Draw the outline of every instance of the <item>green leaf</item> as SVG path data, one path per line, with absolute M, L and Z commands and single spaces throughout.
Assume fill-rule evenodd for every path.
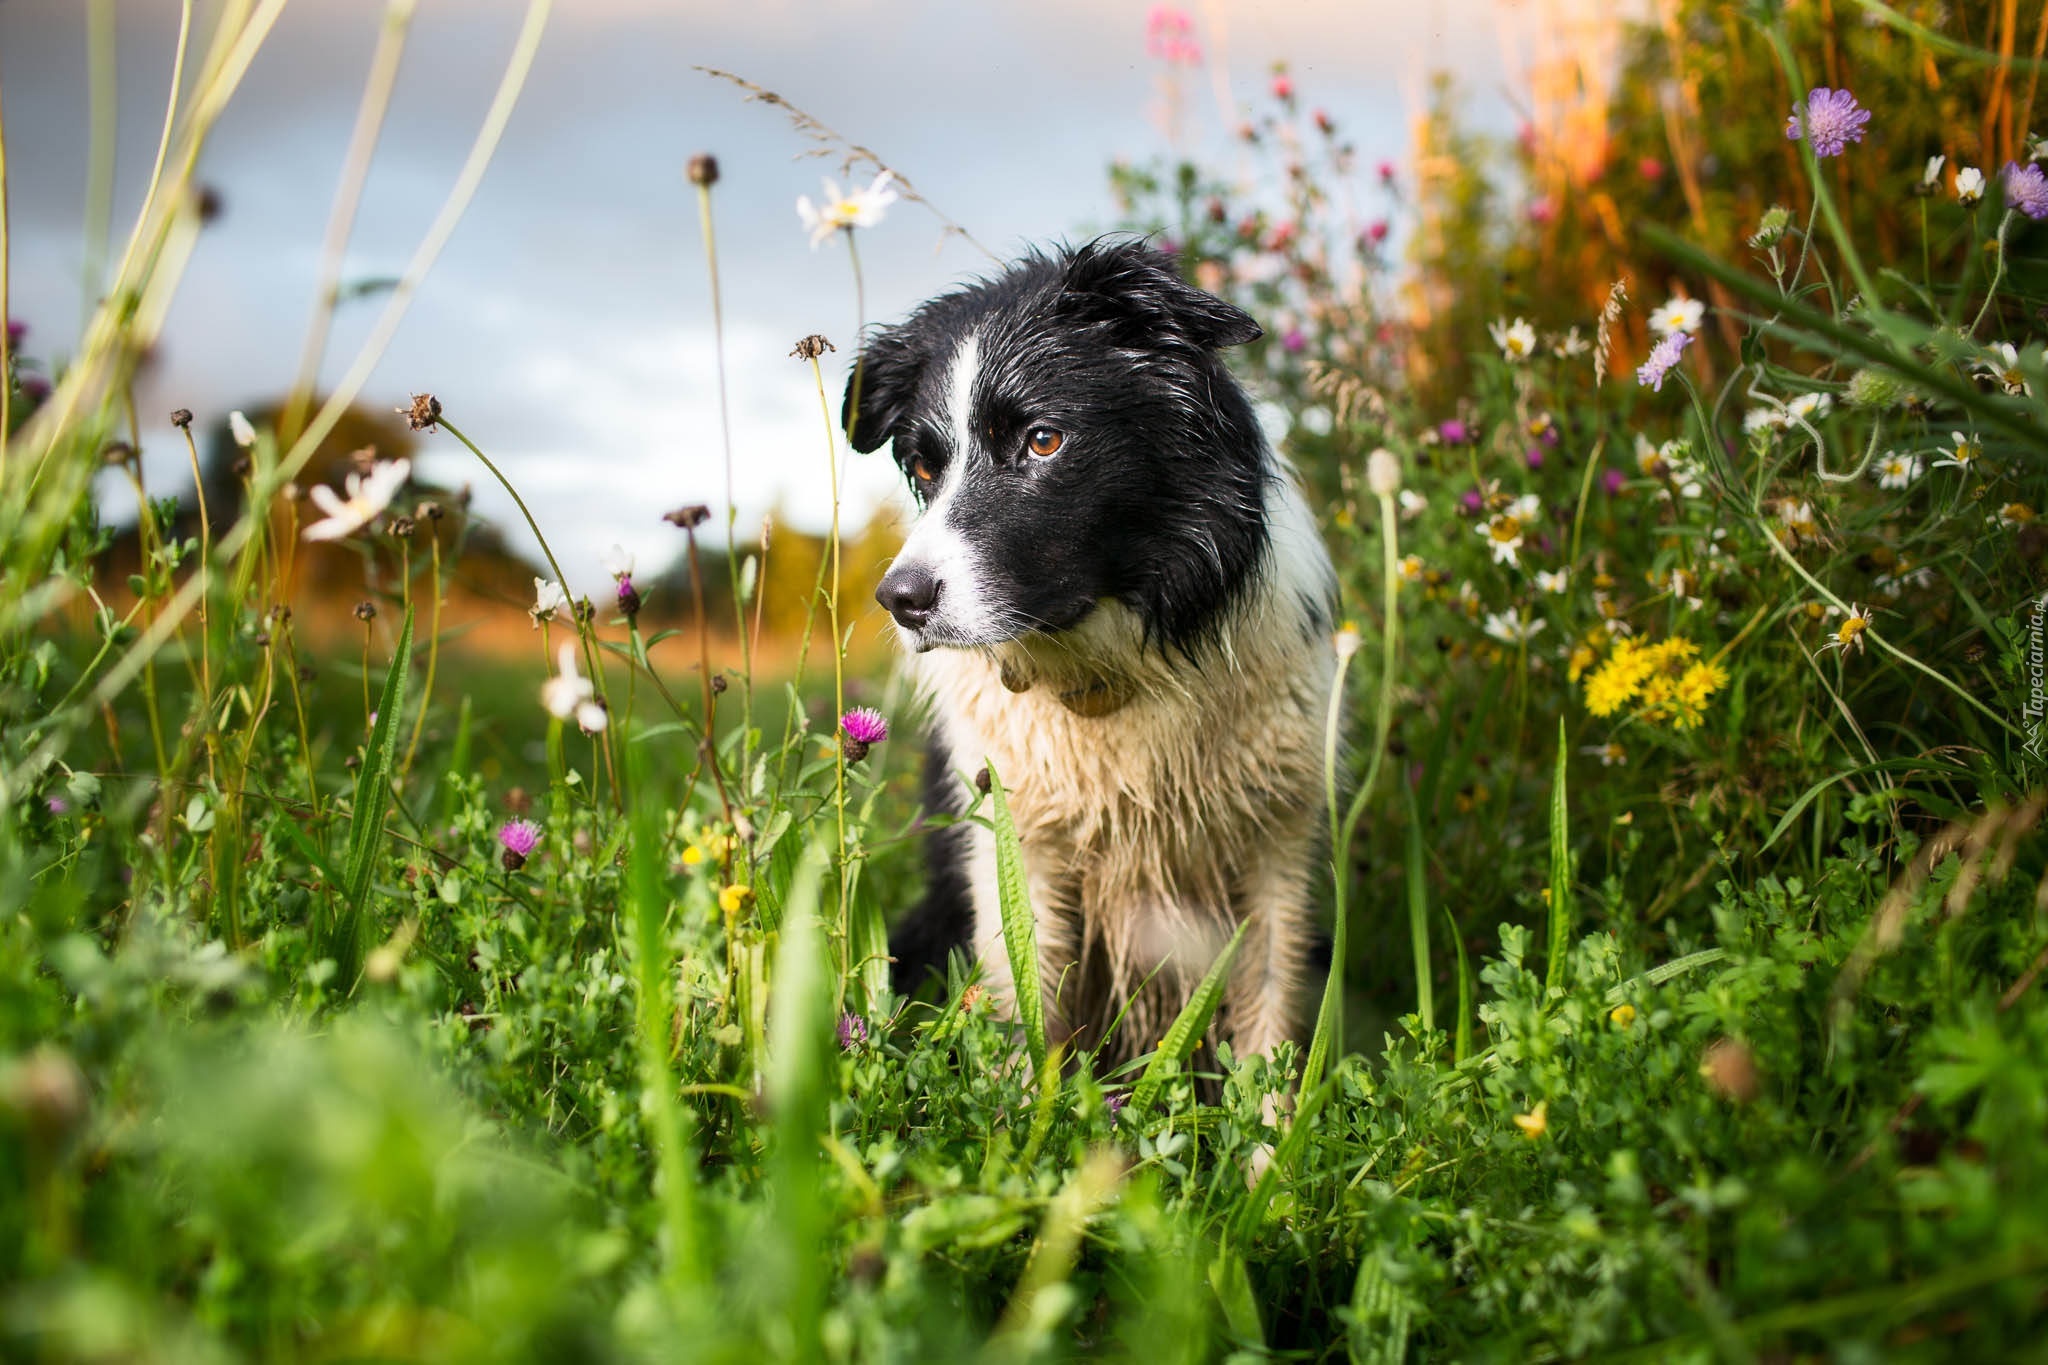
M 1012 972 L 1017 1017 L 1025 1030 L 1027 1047 L 1035 1068 L 1042 1068 L 1046 1060 L 1047 1045 L 1042 982 L 1035 928 L 1021 846 L 1001 779 L 989 765 L 1000 916 L 1007 953 Z
M 1141 1118 L 1150 1110 L 1167 1078 L 1169 1064 L 1183 1065 L 1192 1054 L 1221 1004 L 1228 978 L 1228 972 L 1249 927 L 1249 921 L 1240 923 L 1235 933 L 1211 965 L 1146 1066 L 1131 1094 L 1130 1109 Z
M 326 949 L 339 965 L 339 981 L 352 988 L 360 966 L 362 925 L 372 884 L 376 856 L 383 843 L 384 824 L 391 800 L 390 776 L 394 769 L 404 695 L 410 669 L 414 613 L 409 605 L 380 695 L 369 740 L 356 784 L 344 872 L 343 906 Z
M 1565 966 L 1572 926 L 1571 885 L 1566 763 L 1567 747 L 1564 719 L 1560 716 L 1558 726 L 1558 744 L 1551 801 L 1549 851 L 1550 858 L 1549 881 L 1550 896 L 1546 960 L 1546 989 L 1563 988 Z
M 1413 788 L 1404 782 L 1402 786 L 1406 797 L 1409 815 L 1406 845 L 1406 877 L 1411 938 L 1417 989 L 1417 1011 L 1423 1030 L 1428 1031 L 1434 1028 L 1433 983 L 1429 948 L 1427 895 L 1421 818 Z

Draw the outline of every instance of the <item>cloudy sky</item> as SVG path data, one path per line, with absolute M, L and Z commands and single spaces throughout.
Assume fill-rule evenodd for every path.
M 686 158 L 709 149 L 724 167 L 716 194 L 741 525 L 769 510 L 813 526 L 827 515 L 824 433 L 808 368 L 787 357 L 795 338 L 819 331 L 841 344 L 826 380 L 836 401 L 858 320 L 844 246 L 810 250 L 793 204 L 837 166 L 809 158 L 782 114 L 693 69 L 710 65 L 742 73 L 879 153 L 998 255 L 1112 224 L 1105 165 L 1165 150 L 1140 0 L 843 0 L 558 0 L 528 87 L 480 192 L 366 390 L 365 402 L 399 404 L 412 389 L 432 389 L 529 496 L 572 577 L 601 582 L 596 552 L 617 540 L 658 562 L 674 544 L 658 513 L 683 501 L 720 501 L 724 484 L 705 264 Z M 188 405 L 204 419 L 278 396 L 289 384 L 312 300 L 321 236 L 384 6 L 376 0 L 292 0 L 221 123 L 201 168 L 226 205 L 191 262 L 142 405 L 151 413 Z M 1327 108 L 1359 145 L 1364 164 L 1403 157 L 1428 70 L 1454 69 L 1480 123 L 1509 127 L 1534 7 L 1501 0 L 1192 0 L 1208 63 L 1189 101 L 1191 142 L 1212 145 L 1281 60 L 1291 63 L 1303 105 Z M 88 126 L 86 0 L 0 0 L 0 70 L 13 214 L 13 312 L 33 327 L 32 353 L 60 354 L 75 338 L 81 310 Z M 343 278 L 397 275 L 441 203 L 497 84 L 525 6 L 515 0 L 421 0 Z M 176 28 L 175 0 L 110 0 L 118 31 L 117 236 L 132 213 L 156 145 Z M 886 320 L 990 262 L 915 205 L 900 204 L 861 240 L 869 318 Z M 428 439 L 428 473 L 455 483 L 474 480 L 485 513 L 516 521 L 509 504 L 443 435 Z M 846 500 L 855 519 L 900 496 L 883 461 L 855 459 Z M 167 427 L 145 433 L 153 482 L 174 489 L 183 461 Z M 338 378 L 375 309 L 359 303 L 341 319 L 325 379 Z

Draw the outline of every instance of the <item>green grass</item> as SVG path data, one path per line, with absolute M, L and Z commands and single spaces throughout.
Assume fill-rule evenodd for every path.
M 395 582 L 391 640 L 297 682 L 295 625 L 273 613 L 279 545 L 259 520 L 168 544 L 147 523 L 134 611 L 72 618 L 108 545 L 87 498 L 141 322 L 114 309 L 41 406 L 15 383 L 0 503 L 0 1338 L 18 1359 L 1338 1359 L 2013 1359 L 2038 1348 L 2048 1311 L 2048 850 L 2029 712 L 2044 540 L 2020 510 L 2048 506 L 2041 227 L 1943 200 L 1924 264 L 1798 229 L 1736 261 L 1660 233 L 1643 237 L 1728 302 L 1661 393 L 1636 385 L 1623 352 L 1650 299 L 1621 314 L 1607 379 L 1546 346 L 1581 315 L 1537 317 L 1545 347 L 1520 360 L 1473 334 L 1453 402 L 1351 348 L 1368 322 L 1323 307 L 1301 342 L 1243 356 L 1244 371 L 1299 419 L 1287 443 L 1323 508 L 1351 619 L 1329 746 L 1330 882 L 1338 966 L 1311 1035 L 1265 1059 L 1203 1048 L 1228 963 L 1218 963 L 1160 1045 L 1115 1076 L 1048 1045 L 1023 859 L 1000 776 L 971 813 L 995 838 L 1014 1014 L 964 978 L 914 1001 L 888 994 L 877 930 L 917 894 L 914 707 L 882 691 L 896 734 L 856 761 L 815 721 L 840 670 L 820 625 L 801 684 L 726 667 L 715 700 L 689 636 L 656 649 L 607 613 L 609 725 L 596 737 L 540 708 L 541 669 L 434 655 L 431 575 Z M 1337 294 L 1299 255 L 1333 195 L 1202 210 L 1200 195 L 1237 193 L 1192 164 L 1133 193 L 1133 225 L 1166 228 L 1262 317 Z M 313 447 L 267 428 L 251 449 L 250 502 L 262 506 Z M 1881 447 L 1921 455 L 1905 485 L 1828 477 Z M 2021 347 L 2021 393 L 1976 373 L 1996 340 Z M 532 857 L 506 859 L 498 829 L 518 812 L 542 826 Z M 1983 440 L 1976 469 L 1930 467 L 1958 428 Z M 1305 214 L 1286 242 L 1236 227 L 1251 212 Z M 595 657 L 596 631 L 561 620 L 551 635 Z M 1742 421 L 1814 397 L 1803 423 Z M 1844 605 L 1886 607 L 1844 636 Z

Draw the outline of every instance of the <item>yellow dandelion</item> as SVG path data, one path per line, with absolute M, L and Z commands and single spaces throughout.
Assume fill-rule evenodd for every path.
M 1624 639 L 1617 643 L 1607 659 L 1588 680 L 1586 692 L 1587 709 L 1595 716 L 1611 716 L 1634 697 L 1654 666 L 1643 647 L 1636 641 Z
M 1637 1012 L 1634 1006 L 1626 1002 L 1615 1007 L 1609 1014 L 1610 1020 L 1618 1027 L 1624 1029 L 1631 1027 L 1637 1016 Z

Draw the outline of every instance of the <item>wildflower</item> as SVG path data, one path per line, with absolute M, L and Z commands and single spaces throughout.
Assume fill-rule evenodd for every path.
M 1974 167 L 1959 168 L 1955 178 L 1954 188 L 1959 204 L 1966 206 L 1974 205 L 1982 198 L 1985 188 L 1985 179 L 1981 170 Z
M 2009 161 L 2002 172 L 2007 208 L 2018 210 L 2035 221 L 2048 219 L 2048 177 L 2038 165 L 2030 163 L 2023 166 Z
M 1421 515 L 1428 505 L 1427 499 L 1421 494 L 1410 489 L 1402 488 L 1399 493 L 1397 499 L 1401 514 L 1402 520 L 1412 520 Z
M 1376 219 L 1369 223 L 1365 229 L 1363 235 L 1365 242 L 1372 246 L 1377 246 L 1385 242 L 1390 230 L 1390 226 L 1386 219 Z
M 1471 431 L 1466 423 L 1458 419 L 1449 419 L 1440 424 L 1438 428 L 1438 435 L 1445 444 L 1456 445 L 1465 443 L 1471 436 Z
M 1941 172 L 1946 162 L 1945 154 L 1938 154 L 1928 158 L 1919 188 L 1922 194 L 1929 193 L 1938 185 Z
M 743 884 L 729 884 L 721 889 L 718 895 L 718 903 L 721 911 L 729 915 L 740 913 L 754 896 L 751 888 Z
M 528 612 L 536 629 L 546 619 L 572 620 L 568 595 L 560 583 L 534 577 L 535 602 Z
M 1116 1122 L 1129 1100 L 1131 1092 L 1127 1089 L 1104 1093 L 1103 1097 L 1104 1111 L 1112 1123 Z M 977 986 L 969 988 L 969 994 L 976 992 L 981 989 Z M 966 1000 L 963 995 L 963 1005 Z
M 1953 467 L 1963 471 L 1965 475 L 1972 471 L 1981 455 L 1981 444 L 1973 433 L 1967 435 L 1960 431 L 1951 431 L 1952 449 L 1949 458 L 1935 461 L 1932 468 Z
M 1874 611 L 1865 609 L 1852 603 L 1845 615 L 1840 608 L 1829 608 L 1829 615 L 1844 615 L 1842 622 L 1831 634 L 1830 639 L 1824 643 L 1823 648 L 1841 649 L 1845 654 L 1865 648 L 1864 634 L 1870 626 Z
M 707 189 L 716 184 L 721 175 L 718 160 L 713 155 L 706 153 L 699 153 L 691 156 L 686 164 L 686 179 L 693 185 Z
M 1298 354 L 1306 348 L 1307 339 L 1305 334 L 1299 327 L 1287 329 L 1280 340 L 1284 350 L 1291 354 Z
M 1591 343 L 1582 335 L 1578 326 L 1573 325 L 1568 331 L 1555 339 L 1552 345 L 1553 354 L 1558 358 L 1565 359 L 1575 358 L 1589 350 Z
M 1418 581 L 1423 576 L 1424 564 L 1419 555 L 1410 554 L 1403 557 L 1397 565 L 1397 572 L 1400 580 L 1403 584 Z
M 1291 101 L 1294 95 L 1294 88 L 1290 77 L 1283 71 L 1275 74 L 1271 83 L 1271 92 L 1274 98 L 1283 102 Z
M 1504 611 L 1488 614 L 1483 630 L 1490 637 L 1508 644 L 1525 644 L 1544 629 L 1548 623 L 1541 619 L 1532 619 L 1521 607 L 1511 607 Z
M 1832 408 L 1832 397 L 1826 393 L 1810 392 L 1795 396 L 1785 406 L 1790 419 L 1809 422 L 1826 417 Z
M 1602 481 L 1603 489 L 1610 497 L 1618 496 L 1623 492 L 1626 480 L 1624 475 L 1618 469 L 1608 468 L 1603 472 Z
M 543 707 L 558 720 L 574 719 L 585 733 L 596 733 L 605 730 L 608 718 L 604 707 L 594 699 L 595 691 L 593 683 L 581 675 L 577 667 L 575 644 L 565 640 L 558 649 L 558 672 L 543 684 L 541 696 Z
M 1332 636 L 1332 647 L 1337 659 L 1340 663 L 1356 654 L 1362 644 L 1362 637 L 1355 623 L 1346 620 Z
M 599 556 L 602 568 L 615 580 L 630 577 L 634 570 L 636 562 L 634 554 L 615 544 Z
M 1918 479 L 1925 467 L 1924 457 L 1917 454 L 1904 454 L 1891 450 L 1876 463 L 1874 470 L 1880 489 L 1895 491 L 1907 488 Z
M 237 445 L 245 449 L 252 448 L 257 440 L 256 430 L 248 418 L 240 410 L 230 411 L 228 420 L 231 435 Z
M 1795 540 L 1807 540 L 1818 539 L 1820 533 L 1815 512 L 1810 502 L 1802 500 L 1784 499 L 1779 506 L 1780 520 Z
M 1676 332 L 1696 333 L 1703 322 L 1705 307 L 1702 301 L 1678 295 L 1650 314 L 1649 325 L 1660 336 L 1668 336 Z
M 1513 1115 L 1513 1121 L 1526 1137 L 1533 1140 L 1542 1137 L 1547 1130 L 1547 1100 L 1538 1102 L 1530 1112 Z
M 2031 390 L 2020 367 L 2018 351 L 2011 343 L 1992 343 L 1989 359 L 1979 361 L 1976 366 L 1976 373 L 1998 384 L 2006 395 L 2030 394 Z
M 1627 765 L 1627 754 L 1625 748 L 1617 742 L 1611 741 L 1604 744 L 1581 747 L 1580 752 L 1585 755 L 1598 757 L 1603 767 Z
M 1500 513 L 1490 518 L 1485 524 L 1475 528 L 1476 533 L 1486 538 L 1495 563 L 1519 567 L 1518 552 L 1523 542 L 1523 528 L 1519 519 L 1509 513 Z
M 842 192 L 838 184 L 829 178 L 824 181 L 824 201 L 822 206 L 814 206 L 808 196 L 799 196 L 797 210 L 804 224 L 811 231 L 811 245 L 814 250 L 836 232 L 877 225 L 882 219 L 886 207 L 897 199 L 897 193 L 888 186 L 894 174 L 884 169 L 866 190 Z
M 1377 448 L 1369 456 L 1367 462 L 1367 483 L 1374 495 L 1381 498 L 1391 497 L 1400 492 L 1402 473 L 1399 458 L 1384 448 Z
M 869 1029 L 866 1020 L 857 1014 L 849 1011 L 841 1014 L 836 1027 L 838 1045 L 842 1051 L 852 1051 L 865 1046 L 869 1038 Z
M 1638 384 L 1660 392 L 1662 384 L 1672 369 L 1677 365 L 1684 350 L 1694 338 L 1691 333 L 1681 331 L 1671 333 L 1655 346 L 1637 372 Z
M 1862 141 L 1871 113 L 1860 106 L 1851 92 L 1823 87 L 1811 89 L 1803 110 L 1796 106 L 1786 125 L 1786 138 L 1796 140 L 1805 137 L 1817 157 L 1825 158 L 1839 155 L 1849 143 Z
M 1514 363 L 1529 359 L 1536 349 L 1536 336 L 1533 327 L 1522 318 L 1518 317 L 1511 323 L 1503 319 L 1490 324 L 1489 333 L 1508 361 Z
M 1186 11 L 1161 3 L 1152 7 L 1147 19 L 1147 45 L 1149 54 L 1172 64 L 1196 65 L 1201 61 L 1201 48 L 1193 37 L 1194 23 Z
M 502 848 L 501 863 L 508 872 L 516 872 L 522 868 L 537 846 L 542 832 L 541 826 L 529 820 L 515 819 L 502 825 L 497 834 Z
M 2022 502 L 2014 502 L 2003 505 L 1996 516 L 2001 526 L 2020 527 L 2028 525 L 2037 520 L 2037 514 L 2031 506 Z
M 436 397 L 430 393 L 412 394 L 409 405 L 393 410 L 406 418 L 409 428 L 414 431 L 432 430 L 438 422 L 442 413 L 442 406 Z
M 1637 1016 L 1637 1009 L 1632 1005 L 1625 1002 L 1612 1009 L 1609 1013 L 1610 1021 L 1620 1028 L 1625 1029 L 1631 1027 Z
M 887 722 L 880 712 L 871 708 L 855 708 L 844 713 L 839 720 L 842 734 L 842 752 L 848 762 L 858 762 L 866 757 L 872 745 L 882 742 L 888 737 L 889 729 Z
M 1568 590 L 1569 578 L 1568 570 L 1561 569 L 1556 571 L 1540 571 L 1535 575 L 1537 587 L 1542 591 L 1554 594 L 1563 594 Z
M 309 491 L 313 502 L 325 514 L 324 519 L 307 526 L 302 533 L 304 539 L 316 541 L 341 539 L 365 527 L 386 510 L 392 499 L 409 478 L 411 466 L 409 459 L 374 463 L 368 475 L 350 472 L 345 479 L 346 498 L 338 496 L 327 485 L 316 485 Z

